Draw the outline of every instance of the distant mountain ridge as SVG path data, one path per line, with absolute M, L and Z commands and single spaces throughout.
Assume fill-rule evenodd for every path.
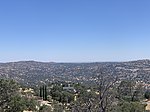
M 94 80 L 93 76 L 99 72 L 97 68 L 105 69 L 107 72 L 117 76 L 121 79 L 120 80 L 126 79 L 130 79 L 143 82 L 149 84 L 150 84 L 150 60 L 145 59 L 147 60 L 142 60 L 123 62 L 103 62 L 83 63 L 63 63 L 47 62 L 27 61 L 12 62 L 6 63 L 0 63 L 0 78 L 6 78 L 13 79 L 21 83 L 29 85 L 33 85 L 45 82 L 58 81 L 63 81 L 82 82 L 90 82 L 94 81 Z

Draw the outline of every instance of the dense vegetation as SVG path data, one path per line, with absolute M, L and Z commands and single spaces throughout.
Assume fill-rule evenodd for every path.
M 20 112 L 24 110 L 36 110 L 36 102 L 32 99 L 33 98 L 29 99 L 26 97 L 21 95 L 21 93 L 19 91 L 19 86 L 15 81 L 11 80 L 7 80 L 1 79 L 0 82 L 0 112 Z
M 62 111 L 69 112 L 144 112 L 146 104 L 142 104 L 141 102 L 144 98 L 144 97 L 148 99 L 150 98 L 150 92 L 148 91 L 144 92 L 144 91 L 141 85 L 136 85 L 135 81 L 127 80 L 121 82 L 121 83 L 117 84 L 115 79 L 110 82 L 105 81 L 109 79 L 108 78 L 99 76 L 98 78 L 99 82 L 92 86 L 89 86 L 78 83 L 66 83 L 64 82 L 50 83 L 46 85 L 37 87 L 36 93 L 32 94 L 36 96 L 36 98 L 35 99 L 33 95 L 32 97 L 26 97 L 30 95 L 23 95 L 24 93 L 19 92 L 19 88 L 23 88 L 24 87 L 20 87 L 17 83 L 12 80 L 7 80 L 1 79 L 0 82 L 0 111 L 3 112 L 23 112 L 23 110 L 27 110 L 39 112 L 64 112 Z M 38 98 L 49 102 L 48 105 L 42 105 L 38 102 Z M 67 87 L 69 89 L 64 89 Z
M 134 87 L 134 85 L 129 85 L 132 83 L 129 81 L 124 81 L 126 82 L 122 82 L 118 87 L 119 88 L 113 87 L 112 89 L 112 87 L 107 90 L 105 89 L 108 89 L 104 87 L 104 92 L 101 88 L 101 92 L 98 90 L 100 90 L 99 86 L 91 87 L 84 86 L 79 84 L 75 84 L 74 86 L 77 91 L 77 93 L 71 93 L 70 91 L 69 95 L 63 96 L 65 95 L 59 93 L 64 91 L 62 89 L 60 92 L 56 92 L 58 90 L 54 88 L 58 88 L 59 87 L 54 87 L 52 92 L 52 97 L 58 101 L 64 104 L 64 103 L 68 103 L 72 104 L 68 106 L 69 109 L 69 106 L 71 111 L 72 109 L 76 112 L 116 112 L 142 112 L 145 110 L 145 106 L 147 105 L 144 105 L 140 102 L 143 98 L 143 94 L 139 88 L 137 90 L 133 89 Z M 70 99 L 70 94 L 75 95 L 77 95 L 77 99 L 76 100 Z M 59 99 L 64 99 L 66 97 L 71 100 L 66 100 L 66 102 L 63 101 L 65 100 L 61 100 Z M 56 99 L 55 97 L 56 95 L 57 97 Z M 53 95 L 54 92 L 54 96 Z M 66 94 L 68 94 L 67 92 Z
M 137 81 L 132 78 L 121 79 L 116 75 L 113 74 L 112 71 L 105 68 L 98 67 L 93 73 L 94 73 L 90 79 L 94 79 L 91 84 L 87 83 L 77 82 L 63 81 L 55 80 L 52 82 L 47 80 L 42 82 L 35 86 L 33 85 L 21 85 L 12 80 L 8 80 L 0 79 L 0 112 L 22 112 L 25 110 L 39 112 L 144 112 L 147 105 L 143 100 L 145 99 L 150 100 L 150 92 L 148 88 L 141 82 Z

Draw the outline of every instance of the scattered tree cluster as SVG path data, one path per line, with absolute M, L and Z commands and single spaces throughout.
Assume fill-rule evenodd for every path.
M 36 102 L 32 99 L 29 99 L 23 96 L 21 96 L 21 94 L 19 92 L 19 86 L 16 82 L 12 80 L 8 80 L 0 79 L 0 112 L 22 112 L 24 110 L 30 110 L 35 111 L 36 109 L 36 104 L 37 106 Z
M 43 100 L 47 100 L 47 86 L 45 84 L 44 86 L 40 87 L 40 96 Z

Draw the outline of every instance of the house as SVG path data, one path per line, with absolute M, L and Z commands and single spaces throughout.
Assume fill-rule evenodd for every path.
M 76 93 L 76 92 L 75 88 L 70 86 L 70 85 L 69 83 L 68 87 L 63 87 L 63 90 L 65 90 L 69 92 L 73 92 Z

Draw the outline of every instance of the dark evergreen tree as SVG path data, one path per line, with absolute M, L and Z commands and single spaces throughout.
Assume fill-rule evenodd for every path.
M 47 100 L 47 87 L 46 85 L 44 89 L 45 91 L 45 100 Z
M 42 87 L 40 87 L 40 96 L 42 99 Z
M 45 100 L 45 92 L 44 85 L 43 85 L 42 89 L 43 91 L 43 95 L 42 93 L 43 97 L 43 100 Z
M 149 100 L 150 98 L 150 90 L 147 90 L 145 93 L 144 97 Z

